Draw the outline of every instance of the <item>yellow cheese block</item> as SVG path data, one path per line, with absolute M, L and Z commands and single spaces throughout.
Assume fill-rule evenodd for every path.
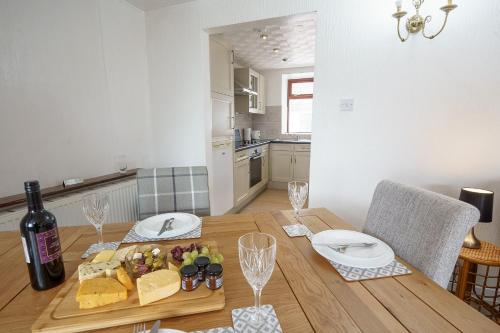
M 155 271 L 144 275 L 136 280 L 140 305 L 148 304 L 175 294 L 179 291 L 181 282 L 179 274 L 177 272 L 170 270 L 163 269 L 161 270 Z
M 92 261 L 92 263 L 98 263 L 109 262 L 114 256 L 116 252 L 115 250 L 104 250 L 100 252 L 99 252 L 96 256 Z
M 88 309 L 114 303 L 127 299 L 127 289 L 115 279 L 111 278 L 96 278 L 82 281 L 76 296 L 76 300 L 80 303 L 79 305 L 80 309 Z
M 123 267 L 119 267 L 116 272 L 117 279 L 121 284 L 127 288 L 127 290 L 132 290 L 134 287 L 134 285 L 130 277 L 126 271 Z

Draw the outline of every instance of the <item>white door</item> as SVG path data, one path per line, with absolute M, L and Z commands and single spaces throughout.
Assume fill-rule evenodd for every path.
M 225 95 L 234 96 L 233 52 L 222 43 L 214 38 L 210 38 L 210 64 L 211 86 L 211 90 Z
M 243 200 L 246 196 L 248 192 L 249 188 L 249 181 L 250 177 L 249 172 L 249 162 L 248 158 L 243 160 L 235 163 L 235 189 L 234 193 L 235 197 L 235 203 L 236 205 Z
M 213 178 L 211 204 L 211 215 L 220 215 L 224 214 L 234 206 L 233 187 L 233 146 L 231 141 L 213 142 L 212 148 Z
M 293 164 L 293 179 L 297 181 L 309 181 L 310 158 L 310 152 L 296 152 L 294 153 Z
M 292 161 L 293 153 L 289 151 L 271 151 L 271 177 L 272 181 L 279 182 L 287 182 L 291 180 L 292 172 Z
M 230 136 L 234 135 L 234 97 L 232 97 L 212 92 L 212 137 Z

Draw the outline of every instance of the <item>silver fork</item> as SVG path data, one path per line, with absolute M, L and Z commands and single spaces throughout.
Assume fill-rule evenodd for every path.
M 133 328 L 133 333 L 145 333 L 146 331 L 146 323 L 137 323 L 139 324 L 135 324 Z
M 356 243 L 337 245 L 338 246 L 326 245 L 330 248 L 341 253 L 345 253 L 345 252 L 347 248 L 356 247 L 363 247 L 363 248 L 376 246 L 378 244 L 375 242 L 371 243 L 365 242 L 363 243 Z

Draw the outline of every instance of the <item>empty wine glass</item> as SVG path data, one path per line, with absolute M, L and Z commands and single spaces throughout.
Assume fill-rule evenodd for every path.
M 127 156 L 125 155 L 119 155 L 115 157 L 116 168 L 117 167 L 120 173 L 126 173 L 127 169 Z
M 288 193 L 289 199 L 294 209 L 294 216 L 297 222 L 300 223 L 299 219 L 300 215 L 300 211 L 304 205 L 307 199 L 308 195 L 308 183 L 299 181 L 293 181 L 288 183 Z
M 109 208 L 109 198 L 107 194 L 103 193 L 93 193 L 84 196 L 82 200 L 83 202 L 83 210 L 84 214 L 88 220 L 96 229 L 98 237 L 98 250 L 104 249 L 103 244 L 103 236 L 102 231 L 103 225 L 108 216 Z
M 254 324 L 259 324 L 263 322 L 265 317 L 261 310 L 261 301 L 260 301 L 262 290 L 270 278 L 275 266 L 276 248 L 276 239 L 271 235 L 263 233 L 254 233 L 246 234 L 240 237 L 238 243 L 240 266 L 247 281 L 253 289 L 254 295 L 255 305 L 251 320 Z

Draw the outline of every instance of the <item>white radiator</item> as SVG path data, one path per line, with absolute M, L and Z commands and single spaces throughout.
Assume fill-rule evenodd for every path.
M 51 199 L 44 200 L 44 207 L 53 214 L 55 215 L 59 226 L 72 226 L 89 224 L 84 215 L 82 209 L 82 196 L 91 192 L 103 192 L 108 193 L 110 201 L 110 212 L 107 223 L 115 223 L 137 221 L 137 184 L 135 179 L 128 181 L 116 183 L 86 190 Z M 27 207 L 19 207 L 14 210 L 0 213 L 0 231 L 19 230 L 19 225 L 20 221 L 27 211 Z

